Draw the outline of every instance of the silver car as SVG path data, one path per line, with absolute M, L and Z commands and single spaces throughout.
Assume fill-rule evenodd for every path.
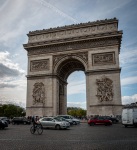
M 49 128 L 62 129 L 66 129 L 70 127 L 70 123 L 66 122 L 67 121 L 63 121 L 59 118 L 49 117 L 44 117 L 39 120 L 39 121 L 42 125 L 44 128 Z
M 66 121 L 70 123 L 71 126 L 73 123 L 72 117 L 71 119 L 70 116 L 66 115 L 57 115 L 59 116 L 55 116 L 59 118 L 64 118 Z
M 56 117 L 62 117 L 66 119 L 68 121 L 69 121 L 70 124 L 74 124 L 75 125 L 80 124 L 80 120 L 73 117 L 74 116 L 68 115 L 59 115 Z

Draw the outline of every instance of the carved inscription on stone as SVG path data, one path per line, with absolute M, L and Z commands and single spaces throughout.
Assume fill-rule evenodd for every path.
M 44 59 L 42 60 L 35 60 L 30 62 L 30 71 L 38 71 L 49 70 L 49 59 Z
M 98 99 L 100 102 L 105 101 L 112 101 L 113 99 L 113 94 L 114 96 L 113 91 L 113 81 L 110 79 L 104 76 L 104 77 L 101 78 L 103 79 L 96 79 L 96 83 L 98 87 L 97 90 L 97 95 L 95 95 L 99 98 Z
M 32 98 L 33 96 L 33 105 L 35 105 L 37 103 L 43 103 L 44 105 L 45 101 L 45 88 L 43 83 L 41 81 L 40 83 L 38 82 L 34 84 L 33 93 Z
M 111 53 L 104 53 L 92 54 L 92 64 L 95 65 L 105 65 L 108 64 L 106 65 L 113 64 L 115 63 L 115 53 L 113 52 L 109 52 Z

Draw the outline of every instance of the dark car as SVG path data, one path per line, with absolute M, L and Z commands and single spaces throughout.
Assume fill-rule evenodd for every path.
M 16 124 L 22 124 L 26 125 L 27 124 L 31 124 L 31 122 L 27 119 L 24 117 L 15 117 L 12 119 L 12 123 L 13 125 Z
M 94 118 L 90 118 L 88 121 L 88 123 L 90 126 L 99 125 L 99 124 L 102 125 L 107 125 L 105 126 L 110 125 L 112 125 L 112 121 L 104 118 L 105 117 L 92 117 Z
M 3 128 L 8 127 L 8 123 L 6 121 L 2 120 L 0 120 L 0 129 L 5 129 Z
M 10 120 L 6 117 L 0 117 L 0 120 L 4 120 L 5 121 L 9 124 L 10 124 Z
M 118 123 L 119 121 L 117 118 L 108 116 L 103 116 L 104 118 L 112 121 L 112 123 Z

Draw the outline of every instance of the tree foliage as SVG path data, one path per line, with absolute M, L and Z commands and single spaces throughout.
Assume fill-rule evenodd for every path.
M 8 118 L 16 117 L 25 116 L 26 115 L 25 110 L 25 109 L 19 106 L 18 106 L 11 104 L 5 104 L 1 106 L 0 109 L 0 116 L 10 117 Z
M 67 110 L 68 115 L 79 117 L 86 116 L 86 110 L 82 109 L 83 108 L 73 107 L 68 107 Z

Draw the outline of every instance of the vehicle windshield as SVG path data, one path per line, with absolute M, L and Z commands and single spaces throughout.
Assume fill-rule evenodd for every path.
M 70 119 L 76 119 L 72 116 L 70 116 Z
M 0 119 L 7 119 L 7 117 L 0 117 Z
M 64 121 L 63 118 L 53 118 L 57 121 Z

